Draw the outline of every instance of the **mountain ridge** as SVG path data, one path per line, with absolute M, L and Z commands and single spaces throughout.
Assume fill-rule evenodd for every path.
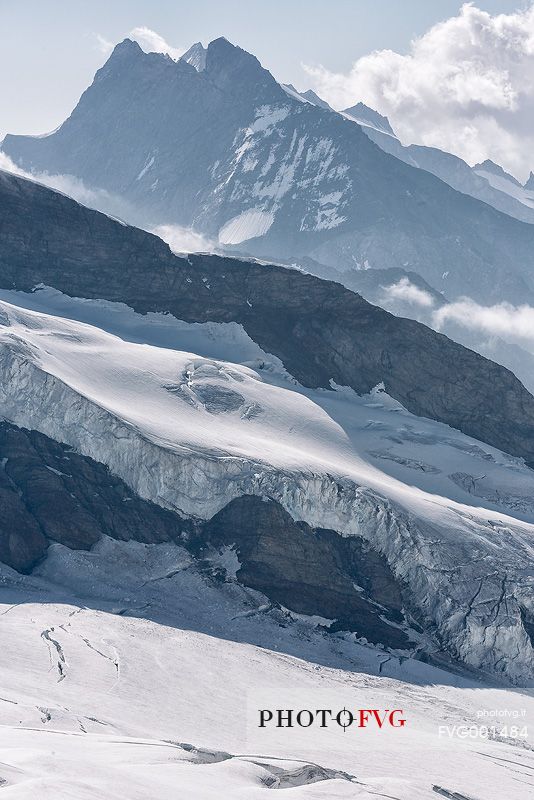
M 534 463 L 534 399 L 511 372 L 416 322 L 392 316 L 341 286 L 295 270 L 214 256 L 191 255 L 185 259 L 173 255 L 166 244 L 153 235 L 125 225 L 39 185 L 6 173 L 0 173 L 3 236 L 0 245 L 0 286 L 30 291 L 38 284 L 50 285 L 68 294 L 124 302 L 139 312 L 164 311 L 188 322 L 238 322 L 264 350 L 278 356 L 303 385 L 329 387 L 331 380 L 364 393 L 383 381 L 388 392 L 416 414 L 437 419 Z M 486 404 L 484 413 L 480 414 L 480 397 Z
M 212 239 L 227 241 L 260 257 L 309 257 L 334 268 L 350 272 L 365 268 L 404 268 L 420 274 L 431 286 L 453 298 L 467 293 L 482 302 L 534 300 L 531 264 L 534 257 L 534 229 L 454 190 L 428 172 L 406 164 L 380 149 L 358 126 L 339 115 L 289 96 L 255 57 L 219 38 L 207 47 L 205 68 L 200 73 L 184 61 L 175 62 L 160 54 L 145 54 L 133 43 L 119 45 L 58 131 L 43 139 L 6 135 L 2 149 L 24 169 L 73 174 L 90 185 L 119 195 L 140 212 L 133 222 L 150 228 L 162 223 L 190 226 Z

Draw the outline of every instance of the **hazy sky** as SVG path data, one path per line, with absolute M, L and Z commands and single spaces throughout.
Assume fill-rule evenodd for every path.
M 446 148 L 473 162 L 489 155 L 523 178 L 528 175 L 534 144 L 531 131 L 534 108 L 534 6 L 530 0 L 479 0 L 467 8 L 455 0 L 189 0 L 0 0 L 0 133 L 44 133 L 56 128 L 68 115 L 114 45 L 134 29 L 145 28 L 160 35 L 175 56 L 197 41 L 207 42 L 222 35 L 251 52 L 281 81 L 294 83 L 299 89 L 313 87 L 339 109 L 361 100 L 388 115 L 405 143 L 414 141 Z

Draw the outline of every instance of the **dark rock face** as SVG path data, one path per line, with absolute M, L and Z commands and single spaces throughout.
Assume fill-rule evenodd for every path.
M 534 399 L 510 371 L 416 322 L 391 315 L 338 284 L 290 269 L 207 255 L 174 256 L 160 239 L 138 229 L 128 227 L 46 188 L 5 173 L 0 173 L 0 286 L 28 291 L 41 282 L 74 296 L 123 302 L 139 312 L 162 311 L 189 322 L 238 322 L 264 350 L 279 357 L 289 371 L 306 387 L 329 387 L 331 379 L 362 394 L 383 381 L 387 392 L 414 414 L 436 419 L 534 464 Z
M 329 630 L 352 630 L 372 641 L 395 647 L 406 647 L 410 641 L 404 631 L 387 623 L 387 619 L 396 624 L 403 622 L 403 603 L 400 589 L 385 559 L 357 537 L 342 537 L 334 531 L 314 529 L 302 522 L 296 522 L 278 503 L 253 496 L 243 496 L 232 501 L 201 528 L 202 541 L 215 545 L 235 545 L 241 566 L 236 575 L 240 582 L 265 594 L 272 600 L 298 613 L 321 616 L 336 621 Z
M 401 592 L 384 558 L 355 537 L 343 538 L 333 531 L 314 530 L 304 523 L 296 523 L 278 503 L 246 495 L 231 502 L 208 522 L 186 519 L 136 496 L 104 466 L 35 431 L 25 430 L 4 422 L 0 426 L 0 561 L 21 572 L 28 572 L 45 557 L 49 542 L 58 542 L 72 549 L 88 550 L 104 535 L 120 540 L 153 543 L 182 540 L 181 535 L 185 530 L 192 551 L 200 555 L 206 545 L 236 544 L 242 564 L 237 576 L 240 582 L 263 593 L 271 599 L 299 613 L 316 614 L 337 620 L 332 630 L 353 630 L 373 641 L 396 647 L 409 646 L 409 639 L 403 631 L 384 622 L 379 615 L 396 623 L 404 621 Z
M 298 266 L 310 273 L 325 280 L 330 280 L 341 284 L 351 291 L 359 294 L 371 304 L 382 305 L 383 301 L 384 289 L 404 279 L 409 281 L 413 285 L 430 295 L 434 303 L 434 307 L 439 307 L 448 302 L 444 294 L 437 291 L 417 273 L 400 268 L 360 270 L 348 273 L 343 273 L 306 257 L 298 260 Z M 296 262 L 292 261 L 281 262 L 290 266 Z
M 495 191 L 461 160 L 433 149 L 405 150 L 391 135 L 381 134 L 380 147 L 396 147 L 393 157 L 376 146 L 353 121 L 289 96 L 256 58 L 220 38 L 207 47 L 204 68 L 199 72 L 183 59 L 176 62 L 161 54 L 144 54 L 136 43 L 126 40 L 118 45 L 59 131 L 45 137 L 5 136 L 2 149 L 25 169 L 70 174 L 122 198 L 129 211 L 124 215 L 134 223 L 191 225 L 215 240 L 231 220 L 250 209 L 272 215 L 273 223 L 266 233 L 246 241 L 244 249 L 264 258 L 310 257 L 336 269 L 354 270 L 356 265 L 385 269 L 404 267 L 416 272 L 438 290 L 443 287 L 451 299 L 467 294 L 482 302 L 534 302 L 534 228 L 498 212 L 464 192 L 495 202 L 495 196 L 532 220 L 531 210 Z M 432 171 L 452 183 L 459 192 L 432 175 Z
M 16 485 L 10 480 L 3 466 L 0 475 L 0 561 L 21 572 L 27 571 L 44 556 L 48 543 L 39 525 L 20 497 Z M 5 464 L 4 456 L 1 463 Z
M 0 560 L 19 571 L 26 572 L 45 556 L 49 541 L 58 542 L 72 549 L 90 549 L 103 535 L 122 540 L 135 540 L 149 543 L 176 540 L 181 532 L 181 520 L 176 515 L 140 498 L 132 492 L 104 466 L 35 431 L 28 431 L 3 422 L 0 426 Z

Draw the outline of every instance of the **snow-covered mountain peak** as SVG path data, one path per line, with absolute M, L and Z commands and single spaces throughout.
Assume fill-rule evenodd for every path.
M 181 58 L 182 61 L 184 61 L 192 66 L 199 72 L 204 71 L 206 64 L 206 59 L 207 49 L 203 46 L 201 42 L 198 42 L 193 44 Z
M 503 358 L 498 320 L 534 306 L 534 223 L 534 172 L 523 186 L 491 160 L 474 167 L 438 148 L 401 144 L 387 118 L 361 102 L 340 113 L 314 93 L 279 83 L 257 58 L 224 38 L 193 43 L 184 55 L 146 27 L 117 45 L 67 120 L 55 132 L 38 137 L 7 135 L 0 149 L 0 225 L 0 712 L 1 786 L 10 800 L 34 797 L 81 800 L 117 796 L 117 786 L 135 800 L 195 800 L 263 799 L 267 789 L 292 789 L 291 800 L 437 800 L 531 799 L 534 786 L 534 568 L 534 378 L 518 373 L 515 343 Z M 490 321 L 456 338 L 466 319 Z
M 373 109 L 360 102 L 355 105 L 344 110 L 343 113 L 350 117 L 360 124 L 372 127 L 384 133 L 390 134 L 392 136 L 396 136 L 387 117 L 383 116 Z
M 510 174 L 506 172 L 498 165 L 488 159 L 472 168 L 473 173 L 488 182 L 493 189 L 514 199 L 529 209 L 534 209 L 534 197 L 532 193 L 529 189 L 528 182 L 524 187 Z M 531 186 L 534 190 L 534 179 Z

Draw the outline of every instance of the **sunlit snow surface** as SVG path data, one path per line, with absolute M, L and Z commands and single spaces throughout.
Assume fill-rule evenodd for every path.
M 294 798 L 367 798 L 382 796 L 403 800 L 447 796 L 477 800 L 532 796 L 534 757 L 531 747 L 534 705 L 528 689 L 497 689 L 355 641 L 353 636 L 334 636 L 270 606 L 265 597 L 237 585 L 230 569 L 226 583 L 217 582 L 177 546 L 111 542 L 105 539 L 88 554 L 53 545 L 46 561 L 28 578 L 2 567 L 0 601 L 0 777 L 6 798 L 200 798 L 262 798 L 270 789 L 285 789 Z M 70 299 L 47 288 L 30 295 L 4 291 L 0 294 L 0 398 L 6 417 L 64 441 L 106 463 L 141 494 L 163 504 L 208 517 L 244 490 L 274 494 L 296 518 L 365 536 L 388 556 L 398 575 L 436 596 L 436 605 L 447 591 L 460 604 L 461 589 L 439 574 L 478 546 L 490 573 L 506 560 L 515 594 L 529 600 L 520 572 L 532 560 L 533 474 L 518 461 L 438 423 L 414 417 L 378 389 L 362 399 L 347 389 L 307 391 L 291 380 L 277 359 L 263 353 L 237 325 L 187 325 L 164 315 L 139 316 L 120 304 Z M 386 732 L 258 731 L 253 710 L 268 702 L 323 708 L 326 691 L 342 706 L 405 709 L 406 728 Z M 385 526 L 370 524 L 331 492 L 336 482 L 358 493 L 358 507 L 391 503 L 410 519 L 426 522 L 417 533 L 417 548 Z M 499 730 L 513 723 L 530 728 L 528 739 L 496 733 L 496 740 L 440 735 L 440 726 L 479 726 L 495 720 L 482 715 L 496 710 L 520 716 L 497 717 Z M 520 640 L 514 628 L 497 631 L 491 648 L 480 642 L 475 607 L 471 632 L 463 644 L 472 662 Z M 525 654 L 518 656 L 518 681 L 532 665 Z M 452 611 L 449 636 L 456 635 Z
M 219 233 L 219 241 L 223 244 L 237 244 L 259 236 L 263 236 L 270 228 L 274 220 L 273 214 L 255 208 L 243 212 L 226 223 L 221 229 Z
M 533 786 L 534 755 L 527 740 L 497 735 L 485 739 L 483 726 L 496 722 L 489 714 L 495 709 L 509 713 L 496 726 L 533 726 L 534 702 L 524 693 L 486 687 L 409 659 L 403 661 L 371 648 L 322 634 L 304 623 L 288 624 L 282 612 L 270 609 L 257 593 L 243 590 L 234 582 L 216 583 L 197 571 L 187 553 L 177 546 L 120 543 L 105 539 L 90 552 L 73 552 L 55 544 L 48 559 L 30 579 L 2 569 L 0 695 L 0 772 L 6 797 L 27 798 L 244 798 L 262 797 L 273 775 L 290 787 L 307 764 L 322 766 L 327 778 L 292 789 L 291 798 L 370 798 L 378 794 L 403 800 L 433 797 L 433 785 L 479 800 L 496 800 L 500 797 L 528 798 Z M 379 732 L 308 729 L 260 731 L 257 709 L 276 703 L 279 707 L 324 707 L 325 700 L 335 707 L 401 708 L 407 721 L 405 728 Z M 481 737 L 466 739 L 444 735 L 443 726 L 481 730 Z M 303 773 L 306 780 L 317 770 Z

